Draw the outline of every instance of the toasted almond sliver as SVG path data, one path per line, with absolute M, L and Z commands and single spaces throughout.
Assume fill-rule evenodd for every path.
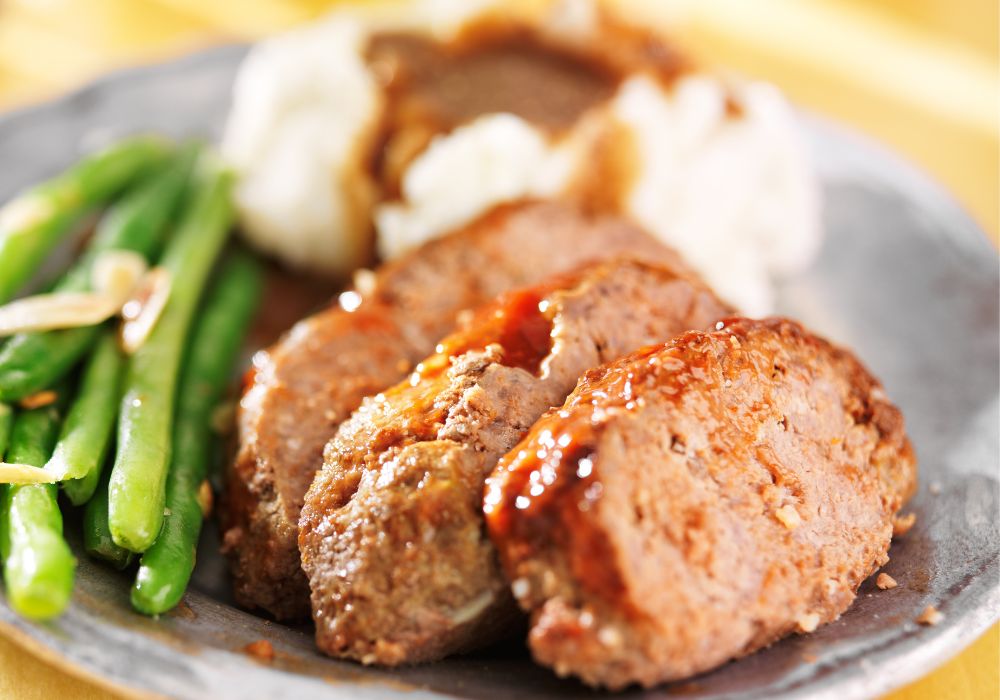
M 44 469 L 25 464 L 11 463 L 0 463 L 0 483 L 17 484 L 49 483 L 53 483 L 57 480 L 54 475 Z
M 124 320 L 121 331 L 121 344 L 124 351 L 130 355 L 141 347 L 152 332 L 169 299 L 171 287 L 171 277 L 166 269 L 157 267 L 149 270 L 143 277 L 132 296 L 125 304 L 122 310 Z
M 141 255 L 133 251 L 123 250 L 108 250 L 99 254 L 94 262 L 91 273 L 91 284 L 96 291 L 106 294 L 120 301 L 120 305 L 124 305 L 135 291 L 136 287 L 148 268 L 145 258 Z
M 23 298 L 0 307 L 0 336 L 7 336 L 23 332 L 41 331 L 95 325 L 101 323 L 117 313 L 121 304 L 117 300 L 107 295 L 98 293 L 60 293 L 56 292 Z

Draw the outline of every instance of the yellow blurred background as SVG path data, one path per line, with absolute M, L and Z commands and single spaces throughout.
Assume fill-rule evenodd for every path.
M 780 86 L 797 104 L 841 121 L 888 144 L 923 167 L 953 192 L 996 242 L 1000 227 L 1000 17 L 996 0 L 618 0 L 626 12 L 668 25 L 679 41 L 704 62 L 769 80 Z M 0 0 L 0 111 L 17 108 L 59 94 L 117 67 L 160 61 L 218 43 L 250 40 L 314 18 L 337 3 L 333 0 Z M 890 696 L 894 700 L 997 699 L 1000 695 L 1000 627 L 995 626 L 976 644 L 919 682 Z M 0 698 L 26 699 L 119 697 L 84 681 L 73 679 L 0 638 Z

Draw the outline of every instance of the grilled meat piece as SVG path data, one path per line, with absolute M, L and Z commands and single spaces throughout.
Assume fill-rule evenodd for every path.
M 318 647 L 327 654 L 387 665 L 429 661 L 489 643 L 504 631 L 517 611 L 485 531 L 481 507 L 484 480 L 500 459 L 548 408 L 563 401 L 583 371 L 646 344 L 660 341 L 691 328 L 707 328 L 728 311 L 707 287 L 684 269 L 624 259 L 597 264 L 538 286 L 509 293 L 479 312 L 469 325 L 443 340 L 406 380 L 363 403 L 327 446 L 324 465 L 307 494 L 300 522 L 299 540 L 303 567 L 309 579 Z
M 916 488 L 915 460 L 900 413 L 878 383 L 851 353 L 816 337 L 793 321 L 730 319 L 712 332 L 691 332 L 587 373 L 565 403 L 539 420 L 525 439 L 502 459 L 488 481 L 484 502 L 487 524 L 518 602 L 531 616 L 529 644 L 536 661 L 591 684 L 616 689 L 635 683 L 648 686 L 702 672 L 789 635 L 835 619 L 850 605 L 861 582 L 887 561 L 894 514 Z
M 225 549 L 230 561 L 237 601 L 244 606 L 263 608 L 279 619 L 306 618 L 309 614 L 309 590 L 300 568 L 296 534 L 303 497 L 322 461 L 323 446 L 364 397 L 396 383 L 412 369 L 412 365 L 433 351 L 436 342 L 453 328 L 459 312 L 476 307 L 513 287 L 534 284 L 553 274 L 624 253 L 638 258 L 681 266 L 676 254 L 621 218 L 590 215 L 565 204 L 526 202 L 500 207 L 478 221 L 379 269 L 370 283 L 354 291 L 358 296 L 347 297 L 349 309 L 333 307 L 299 322 L 281 341 L 254 357 L 255 372 L 240 405 L 238 454 L 227 475 L 226 493 L 221 507 Z

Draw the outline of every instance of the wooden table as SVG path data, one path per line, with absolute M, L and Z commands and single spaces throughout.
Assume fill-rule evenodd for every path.
M 673 27 L 683 44 L 703 61 L 771 80 L 803 106 L 845 122 L 880 139 L 924 167 L 948 187 L 996 241 L 1000 227 L 1000 157 L 998 9 L 995 0 L 619 0 L 628 10 Z M 3 0 L 0 4 L 0 111 L 50 97 L 116 67 L 161 60 L 218 43 L 249 40 L 316 17 L 335 3 L 330 0 Z M 995 626 L 979 641 L 920 681 L 889 696 L 895 700 L 997 699 L 1000 695 L 1000 626 Z M 70 676 L 0 637 L 0 697 L 26 700 L 118 698 L 117 694 Z

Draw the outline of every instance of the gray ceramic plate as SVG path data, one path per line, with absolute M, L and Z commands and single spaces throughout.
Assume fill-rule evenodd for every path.
M 819 697 L 845 700 L 876 695 L 924 674 L 960 650 L 997 619 L 1000 608 L 1000 537 L 998 531 L 998 258 L 982 233 L 937 186 L 880 149 L 814 119 L 805 120 L 825 186 L 827 241 L 815 269 L 782 289 L 781 311 L 800 318 L 820 332 L 857 349 L 904 410 L 920 460 L 921 489 L 911 507 L 918 515 L 916 527 L 892 548 L 888 571 L 902 586 L 882 592 L 869 582 L 862 586 L 857 602 L 840 620 L 808 636 L 793 638 L 684 684 L 648 691 L 643 697 L 766 698 Z M 447 696 L 475 698 L 592 697 L 595 693 L 533 665 L 519 643 L 432 665 L 394 671 L 367 669 L 318 656 L 308 630 L 281 626 L 231 607 L 213 533 L 208 533 L 192 589 L 181 608 L 155 621 L 132 613 L 127 602 L 128 579 L 82 558 L 72 607 L 58 622 L 42 625 L 25 622 L 0 603 L 0 630 L 72 670 L 133 693 L 188 698 L 436 697 Z M 231 79 L 244 50 L 233 46 L 174 63 L 117 75 L 54 103 L 0 118 L 0 199 L 68 163 L 88 141 L 137 130 L 215 136 L 226 110 Z M 239 650 L 257 639 L 270 639 L 278 655 L 271 665 L 257 662 Z M 937 627 L 919 627 L 913 620 L 930 603 L 946 615 Z

